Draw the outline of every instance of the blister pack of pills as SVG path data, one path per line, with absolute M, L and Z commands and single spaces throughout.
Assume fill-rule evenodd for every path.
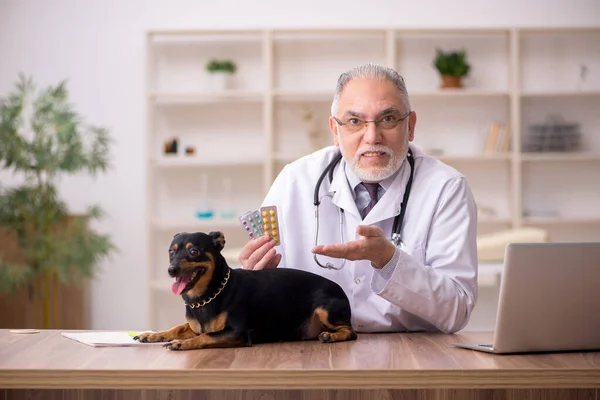
M 266 235 L 270 236 L 275 240 L 276 245 L 280 245 L 280 234 L 278 220 L 277 210 L 276 206 L 268 206 L 266 207 L 261 207 L 260 210 L 256 210 L 247 212 L 238 218 L 240 223 L 247 233 L 250 239 L 257 238 Z
M 242 226 L 246 231 L 250 238 L 256 238 L 264 235 L 263 222 L 259 210 L 253 210 L 255 211 L 250 211 L 244 214 L 238 218 Z
M 260 211 L 263 221 L 263 226 L 264 234 L 272 237 L 275 241 L 276 245 L 280 245 L 280 233 L 279 228 L 277 211 L 276 206 L 269 206 L 265 207 L 262 207 Z

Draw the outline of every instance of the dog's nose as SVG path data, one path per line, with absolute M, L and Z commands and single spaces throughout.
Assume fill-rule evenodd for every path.
M 179 267 L 175 265 L 170 265 L 168 269 L 168 272 L 170 276 L 175 276 L 179 271 Z

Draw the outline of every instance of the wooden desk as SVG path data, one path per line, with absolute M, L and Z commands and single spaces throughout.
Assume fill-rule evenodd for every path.
M 600 399 L 600 352 L 501 356 L 450 347 L 447 342 L 490 339 L 492 334 L 465 334 L 449 335 L 412 333 L 408 334 L 359 335 L 358 341 L 332 344 L 323 344 L 317 341 L 274 344 L 235 349 L 219 349 L 173 352 L 161 347 L 93 348 L 62 337 L 58 331 L 43 331 L 39 334 L 19 335 L 0 329 L 0 399 L 40 398 L 47 399 L 213 399 L 439 399 L 444 398 L 467 399 L 514 399 L 521 398 L 550 399 Z

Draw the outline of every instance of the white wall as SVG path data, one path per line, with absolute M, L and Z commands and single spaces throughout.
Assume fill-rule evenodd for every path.
M 146 326 L 145 286 L 145 179 L 143 154 L 145 125 L 144 104 L 144 42 L 146 29 L 185 28 L 341 27 L 534 26 L 587 26 L 600 24 L 600 0 L 508 0 L 501 2 L 474 0 L 437 1 L 431 0 L 410 1 L 372 0 L 368 2 L 305 0 L 301 2 L 285 2 L 273 0 L 239 1 L 221 1 L 77 0 L 0 0 L 0 96 L 10 90 L 19 72 L 28 73 L 44 86 L 68 78 L 72 101 L 89 122 L 108 126 L 116 142 L 113 148 L 113 170 L 93 182 L 86 178 L 67 179 L 62 186 L 63 193 L 74 211 L 82 210 L 88 204 L 98 202 L 110 215 L 98 228 L 111 234 L 121 251 L 104 264 L 93 286 L 92 301 L 93 329 L 130 329 Z M 11 179 L 4 174 L 0 176 L 3 182 Z

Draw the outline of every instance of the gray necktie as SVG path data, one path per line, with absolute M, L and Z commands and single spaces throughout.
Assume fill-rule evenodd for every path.
M 371 200 L 367 206 L 362 212 L 362 218 L 366 218 L 365 217 L 371 210 L 374 207 L 378 200 L 377 193 L 378 195 L 378 189 L 380 185 L 377 183 L 367 183 L 363 182 L 362 184 L 367 190 L 370 196 Z

